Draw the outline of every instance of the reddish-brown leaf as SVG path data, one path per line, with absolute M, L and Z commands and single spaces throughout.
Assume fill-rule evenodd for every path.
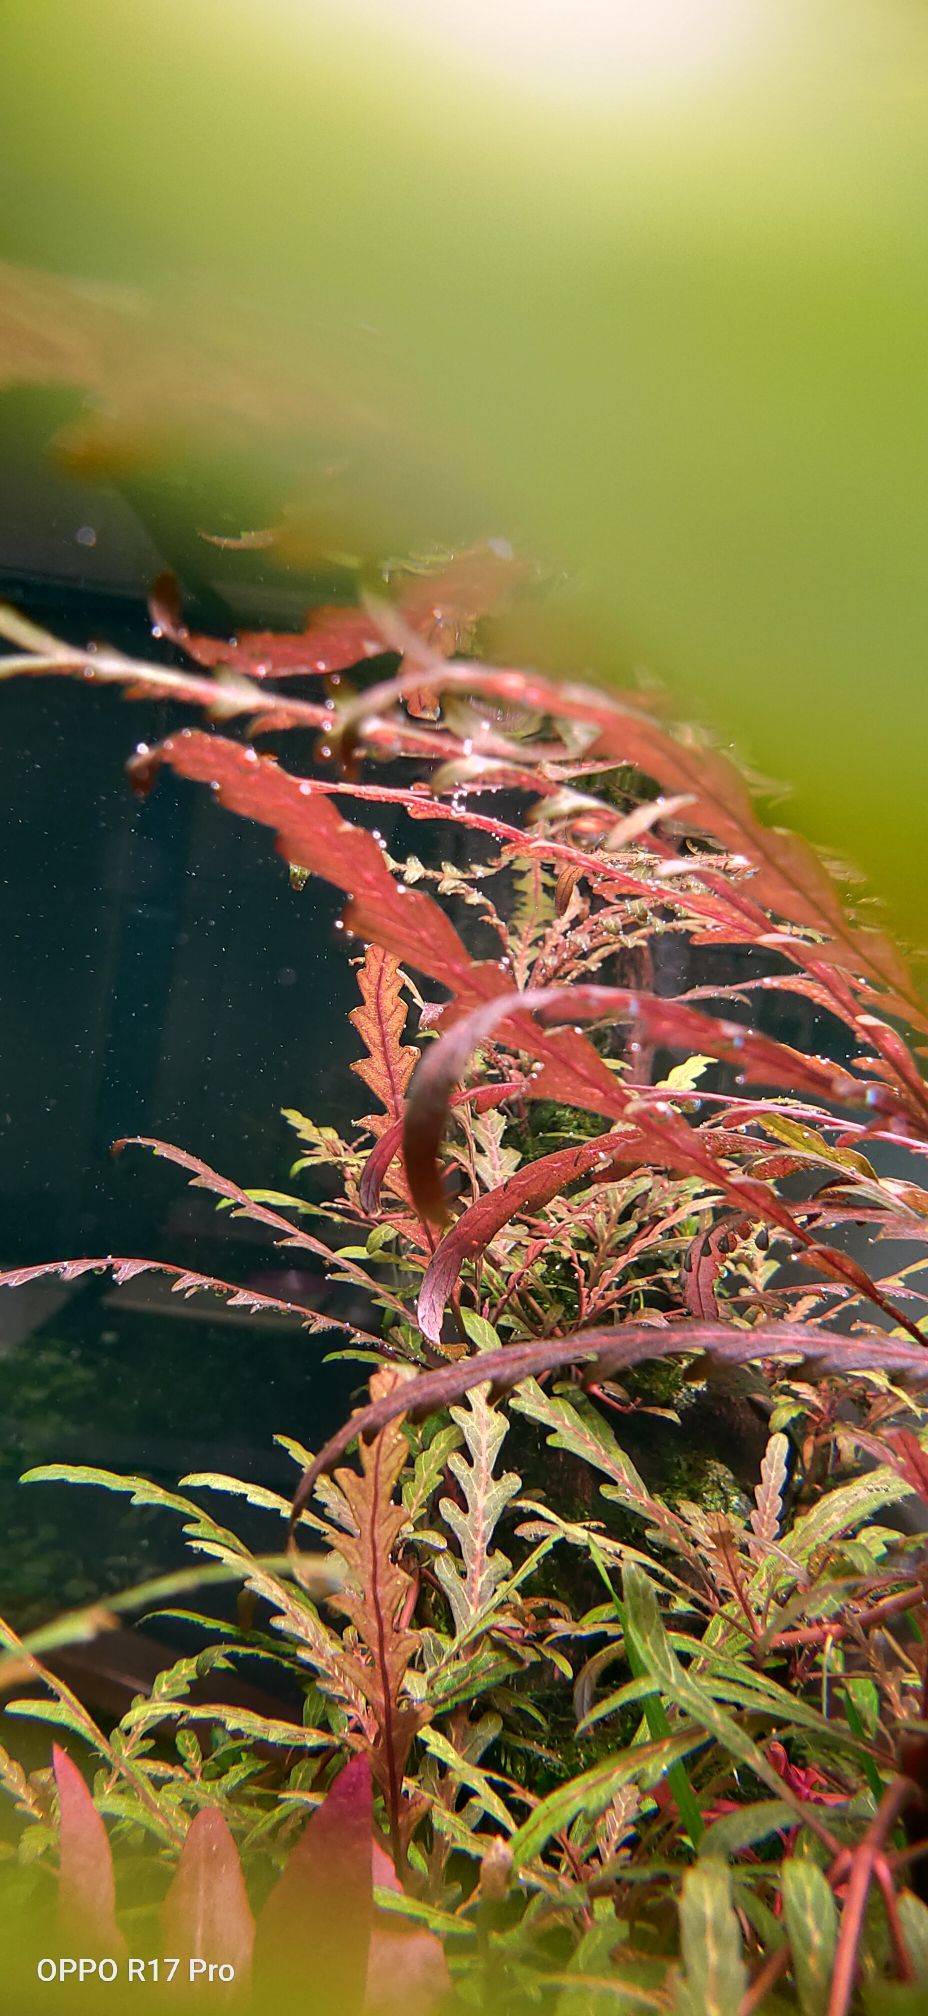
M 115 1920 L 115 1884 L 112 1855 L 106 1829 L 81 1773 L 65 1751 L 55 1743 L 53 1747 L 53 1765 L 59 1803 L 59 1849 L 58 1922 L 64 1950 L 119 1955 L 125 1951 L 125 1942 Z
M 394 1503 L 393 1494 L 409 1452 L 400 1428 L 393 1423 L 370 1443 L 361 1442 L 361 1472 L 344 1469 L 336 1479 L 348 1506 L 355 1530 L 340 1537 L 338 1550 L 346 1569 L 346 1583 L 329 1601 L 348 1616 L 358 1633 L 359 1651 L 343 1655 L 342 1668 L 371 1710 L 375 1730 L 370 1763 L 385 1796 L 395 1862 L 403 1860 L 410 1830 L 420 1809 L 404 1797 L 403 1780 L 411 1744 L 430 1711 L 405 1693 L 405 1676 L 420 1637 L 403 1619 L 412 1580 L 394 1557 L 395 1544 L 408 1516 L 404 1505 Z M 379 1398 L 406 1384 L 394 1368 L 385 1368 L 372 1375 L 370 1392 Z
M 365 610 L 351 607 L 319 607 L 310 614 L 303 632 L 244 632 L 230 641 L 184 632 L 181 642 L 188 653 L 204 666 L 229 665 L 255 679 L 281 678 L 297 675 L 323 675 L 350 668 L 389 649 Z
M 437 652 L 428 656 L 428 677 L 437 689 L 457 687 L 566 720 L 577 720 L 598 733 L 585 752 L 589 759 L 611 757 L 618 763 L 630 763 L 668 789 L 691 798 L 693 824 L 718 839 L 754 871 L 746 887 L 753 901 L 793 924 L 820 932 L 827 945 L 823 957 L 883 992 L 886 1011 L 906 1015 L 924 1029 L 928 1018 L 899 949 L 882 933 L 857 926 L 849 918 L 823 863 L 807 842 L 784 830 L 765 826 L 755 816 L 743 775 L 728 759 L 685 732 L 673 735 L 634 704 L 570 683 L 558 684 L 537 674 L 477 664 L 445 665 Z M 384 711 L 409 688 L 422 686 L 424 659 L 365 697 L 372 710 Z M 707 873 L 705 885 L 730 904 L 733 891 Z
M 705 1052 L 736 1063 L 743 1077 L 837 1100 L 864 1101 L 897 1112 L 900 1104 L 889 1087 L 868 1085 L 843 1068 L 803 1054 L 738 1024 L 703 1014 L 683 1003 L 619 988 L 572 986 L 527 990 L 514 998 L 506 993 L 472 1010 L 422 1058 L 412 1087 L 404 1131 L 404 1153 L 412 1194 L 422 1214 L 439 1222 L 447 1215 L 438 1166 L 438 1154 L 452 1092 L 474 1048 L 493 1034 L 543 1060 L 543 1068 L 530 1084 L 529 1095 L 584 1107 L 617 1118 L 627 1107 L 631 1089 L 622 1087 L 591 1046 L 574 1031 L 562 1031 L 552 1051 L 551 1039 L 526 1010 L 542 1017 L 591 1019 L 609 1016 L 633 1021 L 646 1041 Z
M 443 1311 L 466 1261 L 482 1253 L 503 1226 L 518 1214 L 540 1210 L 574 1181 L 598 1167 L 607 1167 L 616 1151 L 626 1144 L 624 1134 L 607 1134 L 577 1146 L 559 1150 L 531 1162 L 494 1189 L 480 1196 L 465 1210 L 437 1247 L 423 1277 L 416 1312 L 421 1330 L 433 1343 L 440 1341 Z
M 910 1430 L 899 1430 L 882 1438 L 892 1466 L 898 1473 L 924 1501 L 928 1504 L 928 1453 Z
M 372 1820 L 371 1774 L 367 1758 L 358 1756 L 348 1763 L 308 1822 L 259 1917 L 254 1950 L 254 1976 L 260 2006 L 270 2009 L 274 1996 L 334 2016 L 361 2016 L 365 1993 L 373 1915 L 371 1856 Z
M 187 1834 L 175 1875 L 161 1910 L 166 1951 L 179 1957 L 184 1975 L 192 1958 L 234 1965 L 234 1991 L 237 1997 L 248 1989 L 256 1928 L 237 1851 L 229 1826 L 217 1807 L 205 1807 L 197 1813 Z
M 147 781 L 159 764 L 167 763 L 181 775 L 212 786 L 227 808 L 276 829 L 278 850 L 288 861 L 350 893 L 345 923 L 359 936 L 371 940 L 461 995 L 467 1006 L 506 986 L 497 964 L 474 962 L 444 911 L 422 890 L 405 888 L 395 880 L 373 835 L 343 818 L 329 799 L 314 792 L 271 760 L 240 744 L 200 731 L 188 730 L 171 737 L 133 764 L 133 773 Z
M 376 1212 L 383 1180 L 392 1160 L 402 1149 L 404 1120 L 402 1115 L 380 1135 L 365 1164 L 359 1187 L 359 1197 L 362 1209 L 370 1215 Z M 477 1112 L 482 1113 L 524 1093 L 527 1080 L 518 1078 L 500 1084 L 477 1087 L 455 1094 L 449 1103 L 452 1109 L 464 1103 L 472 1105 Z
M 401 1116 L 405 1092 L 419 1055 L 417 1048 L 403 1043 L 408 1010 L 402 991 L 403 975 L 395 957 L 377 945 L 370 945 L 357 974 L 363 1004 L 351 1012 L 348 1018 L 365 1045 L 367 1056 L 352 1063 L 351 1069 L 361 1077 L 383 1109 L 381 1113 L 368 1116 L 366 1122 L 372 1132 L 379 1135 Z
M 774 1321 L 744 1330 L 728 1323 L 630 1323 L 608 1329 L 591 1329 L 561 1340 L 535 1340 L 481 1353 L 416 1377 L 354 1413 L 326 1444 L 303 1475 L 294 1498 L 291 1517 L 292 1528 L 311 1496 L 317 1479 L 341 1459 L 357 1437 L 370 1438 L 400 1416 L 422 1417 L 453 1405 L 473 1386 L 489 1382 L 496 1391 L 505 1392 L 524 1380 L 577 1365 L 597 1381 L 614 1376 L 633 1365 L 679 1353 L 706 1353 L 723 1363 L 739 1365 L 762 1359 L 797 1358 L 822 1373 L 833 1371 L 843 1376 L 855 1371 L 876 1369 L 923 1384 L 928 1383 L 928 1348 L 883 1334 L 849 1338 L 816 1326 Z
M 156 1273 L 172 1278 L 172 1292 L 186 1296 L 205 1291 L 228 1298 L 229 1306 L 296 1316 L 308 1330 L 353 1328 L 343 1321 L 286 1300 L 167 1263 L 135 1258 L 104 1256 L 93 1258 L 54 1261 L 6 1271 L 0 1275 L 0 1287 L 21 1287 L 52 1274 L 69 1282 L 93 1271 L 111 1271 L 116 1285 L 122 1286 L 143 1273 Z

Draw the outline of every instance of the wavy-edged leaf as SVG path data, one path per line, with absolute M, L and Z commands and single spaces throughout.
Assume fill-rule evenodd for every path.
M 784 1915 L 792 1956 L 792 1968 L 802 2016 L 827 2016 L 838 1933 L 838 1912 L 834 1893 L 822 1870 L 810 1860 L 792 1856 L 784 1864 L 781 1882 Z
M 756 1539 L 766 1547 L 774 1543 L 778 1537 L 783 1506 L 783 1497 L 788 1475 L 789 1441 L 785 1435 L 778 1432 L 769 1438 L 761 1465 L 760 1479 L 755 1489 L 755 1504 L 750 1513 L 750 1525 Z
M 236 1996 L 248 1991 L 256 1926 L 248 1898 L 239 1856 L 228 1823 L 217 1807 L 207 1806 L 196 1814 L 186 1837 L 175 1874 L 163 1904 L 161 1916 L 166 1951 L 179 1957 L 185 1975 L 194 1956 L 218 1963 L 229 1962 L 234 1966 Z
M 75 1763 L 58 1744 L 53 1744 L 53 1766 L 59 1804 L 58 1924 L 65 1950 L 100 1952 L 122 1955 L 126 1944 L 116 1924 L 115 1882 L 112 1855 L 106 1829 L 88 1787 Z
M 451 1095 L 475 1048 L 493 1035 L 542 1059 L 543 1068 L 528 1088 L 534 1098 L 552 1098 L 621 1118 L 631 1103 L 632 1089 L 620 1088 L 593 1051 L 598 1071 L 578 1052 L 578 1068 L 569 1089 L 565 1090 L 562 1058 L 551 1060 L 550 1037 L 535 1018 L 572 1021 L 609 1018 L 631 1020 L 646 1041 L 703 1050 L 734 1064 L 745 1079 L 837 1101 L 862 1103 L 867 1097 L 888 1111 L 908 1111 L 885 1085 L 869 1085 L 843 1067 L 809 1057 L 735 1022 L 702 1014 L 684 1004 L 622 988 L 571 985 L 527 989 L 515 999 L 501 989 L 495 999 L 473 1007 L 423 1058 L 416 1073 L 406 1114 L 404 1153 L 412 1193 L 423 1215 L 440 1219 L 446 1214 L 438 1174 L 438 1154 L 447 1119 Z M 638 1104 L 633 1115 L 635 1124 L 645 1124 Z
M 339 1665 L 368 1706 L 374 1721 L 374 1735 L 370 1747 L 371 1766 L 386 1800 L 395 1862 L 403 1858 L 409 1833 L 418 1816 L 418 1806 L 404 1798 L 403 1781 L 408 1755 L 415 1736 L 429 1712 L 424 1704 L 413 1700 L 405 1690 L 406 1671 L 419 1646 L 419 1634 L 402 1619 L 412 1580 L 394 1557 L 397 1539 L 408 1518 L 404 1504 L 394 1502 L 394 1491 L 407 1459 L 408 1446 L 394 1418 L 370 1442 L 361 1439 L 361 1472 L 341 1468 L 335 1477 L 355 1530 L 339 1535 L 338 1553 L 345 1566 L 345 1583 L 330 1602 L 349 1617 L 361 1641 L 357 1652 L 342 1651 Z M 387 1399 L 406 1384 L 391 1367 L 372 1375 L 371 1392 Z
M 113 1143 L 113 1153 L 120 1153 L 128 1147 L 141 1147 L 181 1168 L 190 1176 L 191 1186 L 209 1191 L 232 1206 L 232 1215 L 245 1217 L 267 1228 L 273 1234 L 275 1245 L 312 1253 L 328 1270 L 338 1257 L 338 1274 L 368 1291 L 372 1284 L 367 1274 L 349 1258 L 334 1255 L 332 1248 L 297 1226 L 278 1212 L 273 1210 L 199 1158 L 157 1137 L 124 1137 Z M 352 1335 L 376 1346 L 380 1340 L 353 1324 L 333 1323 L 324 1318 L 324 1327 L 350 1329 Z M 388 1291 L 381 1287 L 378 1291 L 382 1300 L 390 1300 Z M 398 1311 L 404 1307 L 397 1299 L 395 1305 Z
M 146 1272 L 170 1277 L 173 1292 L 187 1297 L 198 1292 L 208 1292 L 227 1299 L 229 1307 L 270 1312 L 294 1317 L 308 1330 L 350 1329 L 348 1324 L 299 1304 L 160 1261 L 107 1255 L 95 1258 L 59 1260 L 12 1269 L 0 1274 L 0 1287 L 18 1288 L 53 1274 L 69 1282 L 92 1272 L 111 1272 L 116 1286 L 122 1286 Z
M 403 1042 L 408 1010 L 402 991 L 404 975 L 395 957 L 378 945 L 369 945 L 357 974 L 363 1003 L 347 1017 L 365 1045 L 366 1057 L 352 1062 L 351 1068 L 371 1090 L 382 1111 L 365 1119 L 372 1132 L 380 1134 L 402 1114 L 406 1089 L 420 1053 L 416 1048 Z
M 436 1558 L 435 1573 L 449 1599 L 457 1636 L 467 1631 L 475 1619 L 486 1611 L 498 1587 L 511 1570 L 508 1558 L 492 1544 L 499 1518 L 521 1487 L 521 1478 L 511 1471 L 495 1477 L 495 1464 L 508 1429 L 507 1417 L 489 1403 L 489 1385 L 470 1389 L 467 1406 L 452 1407 L 451 1416 L 465 1443 L 467 1454 L 459 1448 L 448 1455 L 448 1466 L 464 1497 L 464 1508 L 445 1497 L 440 1502 L 442 1518 L 457 1540 L 464 1572 L 449 1550 Z
M 627 1501 L 640 1503 L 642 1511 L 651 1504 L 650 1496 L 634 1464 L 619 1444 L 601 1413 L 580 1395 L 576 1402 L 561 1393 L 550 1394 L 533 1379 L 526 1379 L 513 1396 L 512 1407 L 551 1431 L 547 1438 L 549 1447 L 567 1450 L 600 1471 L 625 1493 Z
M 747 1987 L 747 1971 L 743 1955 L 741 1928 L 733 1898 L 730 1871 L 713 1860 L 688 1871 L 683 1880 L 679 1909 L 683 1975 L 678 1994 L 679 2016 L 737 2016 Z
M 504 979 L 497 964 L 474 962 L 443 909 L 423 890 L 406 888 L 396 881 L 373 834 L 343 818 L 329 798 L 316 793 L 298 777 L 283 770 L 274 760 L 231 740 L 190 729 L 168 738 L 136 763 L 134 773 L 144 783 L 151 781 L 159 765 L 166 764 L 182 776 L 214 787 L 220 802 L 230 810 L 275 829 L 278 850 L 286 860 L 346 891 L 350 899 L 345 921 L 349 929 L 447 985 L 469 1004 L 499 992 Z
M 858 926 L 849 919 L 837 890 L 818 855 L 806 841 L 786 830 L 765 825 L 755 815 L 745 780 L 732 762 L 688 729 L 673 734 L 635 705 L 572 683 L 559 684 L 538 674 L 478 664 L 447 665 L 433 652 L 428 657 L 428 682 L 438 691 L 463 687 L 465 691 L 536 710 L 561 722 L 576 721 L 591 732 L 585 755 L 635 766 L 669 791 L 685 794 L 691 801 L 692 823 L 721 841 L 736 857 L 745 857 L 748 873 L 738 895 L 758 916 L 760 905 L 793 924 L 815 932 L 826 942 L 820 959 L 861 978 L 886 997 L 880 1005 L 923 1028 L 928 1026 L 925 1009 L 898 948 L 881 932 Z M 367 708 L 382 710 L 423 680 L 423 654 L 420 649 L 417 665 L 365 695 Z M 709 870 L 702 873 L 707 888 L 730 903 L 732 894 Z
M 848 1338 L 811 1325 L 770 1322 L 751 1330 L 726 1324 L 667 1325 L 630 1323 L 611 1329 L 583 1330 L 564 1340 L 537 1340 L 488 1352 L 416 1377 L 357 1412 L 327 1442 L 303 1475 L 295 1495 L 290 1521 L 293 1525 L 310 1499 L 317 1480 L 339 1460 L 357 1437 L 374 1434 L 401 1415 L 421 1415 L 439 1411 L 459 1401 L 472 1387 L 490 1381 L 495 1391 L 506 1391 L 522 1381 L 577 1365 L 599 1378 L 610 1377 L 635 1364 L 683 1352 L 706 1352 L 726 1364 L 746 1364 L 758 1359 L 799 1358 L 822 1373 L 832 1371 L 845 1374 L 875 1367 L 922 1384 L 928 1381 L 928 1348 L 881 1335 Z
M 400 1114 L 380 1135 L 365 1163 L 359 1186 L 359 1200 L 363 1211 L 370 1216 L 376 1215 L 384 1178 L 395 1156 L 401 1153 L 403 1142 L 404 1114 Z M 452 1109 L 465 1104 L 483 1113 L 523 1094 L 526 1086 L 525 1078 L 521 1077 L 499 1083 L 470 1088 L 454 1095 L 449 1103 Z

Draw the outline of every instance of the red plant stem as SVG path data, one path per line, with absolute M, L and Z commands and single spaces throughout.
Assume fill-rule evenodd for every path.
M 920 1583 L 916 1588 L 903 1591 L 859 1612 L 853 1619 L 843 1623 L 832 1621 L 818 1625 L 806 1626 L 775 1634 L 762 1642 L 760 1649 L 765 1652 L 822 1643 L 827 1639 L 846 1637 L 859 1627 L 870 1627 L 915 1608 L 926 1599 L 924 1589 Z
M 377 1555 L 376 1538 L 373 1538 L 369 1598 L 376 1625 L 376 1657 L 380 1673 L 383 1703 L 383 1726 L 381 1732 L 383 1741 L 387 1780 L 387 1803 L 392 1855 L 397 1874 L 405 1865 L 400 1818 L 400 1803 L 402 1796 L 402 1785 L 397 1767 L 397 1747 L 394 1720 L 396 1705 L 393 1696 L 387 1647 L 389 1621 L 384 1613 Z M 379 1475 L 383 1454 L 383 1437 L 375 1443 L 373 1484 L 374 1504 L 378 1501 Z
M 902 1982 L 913 1982 L 916 1978 L 916 1972 L 906 1943 L 898 1908 L 898 1903 L 891 1869 L 885 1856 L 881 1856 L 875 1866 L 874 1872 L 881 1891 L 888 1924 L 895 1955 L 897 1971 Z
M 769 1957 L 748 1988 L 739 2005 L 739 2016 L 753 2016 L 753 2012 L 761 2008 L 768 1994 L 788 1968 L 792 1951 L 785 1940 Z
M 898 1776 L 888 1788 L 864 1837 L 850 1858 L 850 1874 L 838 1938 L 827 2016 L 847 2016 L 856 1980 L 859 1949 L 868 1895 L 879 1863 L 883 1860 L 884 1844 L 912 1790 L 910 1780 Z

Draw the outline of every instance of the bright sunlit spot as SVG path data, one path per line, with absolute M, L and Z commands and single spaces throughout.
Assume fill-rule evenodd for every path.
M 570 0 L 468 0 L 465 6 L 458 0 L 350 0 L 351 5 L 390 27 L 412 33 L 419 47 L 430 44 L 525 87 L 560 94 L 658 96 L 670 90 L 719 80 L 756 52 L 770 24 L 770 10 L 759 0 Z

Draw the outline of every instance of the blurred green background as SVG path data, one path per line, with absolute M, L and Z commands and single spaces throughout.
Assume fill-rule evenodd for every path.
M 284 525 L 284 541 L 260 556 L 263 582 L 293 587 L 329 556 L 375 558 L 486 535 L 533 553 L 560 586 L 498 644 L 615 682 L 642 665 L 672 686 L 676 711 L 707 720 L 749 760 L 793 788 L 787 819 L 862 867 L 907 941 L 928 941 L 924 915 L 928 443 L 928 16 L 917 1 L 579 0 L 567 5 L 309 0 L 5 0 L 0 21 L 0 117 L 5 181 L 0 211 L 0 444 L 16 452 L 20 501 L 48 451 L 72 478 L 123 487 L 166 556 L 205 566 L 200 533 Z

